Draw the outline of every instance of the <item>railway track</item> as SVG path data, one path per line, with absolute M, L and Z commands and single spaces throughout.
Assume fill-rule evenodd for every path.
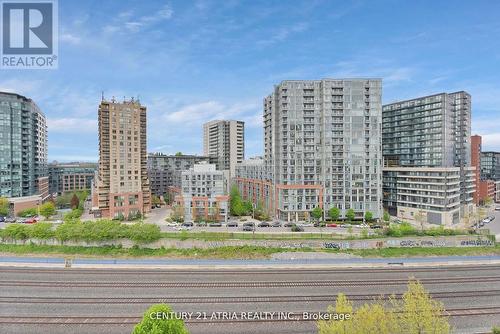
M 183 282 L 133 281 L 129 282 L 111 281 L 46 281 L 24 280 L 4 280 L 0 281 L 0 287 L 41 287 L 74 288 L 277 288 L 310 287 L 329 287 L 370 286 L 405 285 L 409 282 L 407 278 L 401 279 L 382 279 L 360 280 L 314 280 L 292 281 L 258 281 L 192 282 Z M 489 283 L 500 282 L 500 276 L 474 276 L 473 281 L 469 275 L 462 277 L 430 278 L 420 278 L 419 281 L 424 284 L 462 284 L 467 283 L 472 284 L 476 282 Z
M 261 303 L 291 303 L 314 302 L 328 301 L 332 302 L 336 300 L 337 294 L 329 294 L 327 295 L 308 295 L 258 296 L 219 297 L 215 296 L 193 297 L 158 297 L 150 298 L 108 297 L 105 298 L 97 297 L 0 297 L 0 304 L 103 304 L 146 304 L 146 305 L 159 303 L 178 304 L 218 304 Z M 430 293 L 433 298 L 444 299 L 486 297 L 491 297 L 500 296 L 500 290 L 481 290 L 479 291 L 439 292 Z M 379 294 L 348 294 L 347 297 L 352 301 L 370 301 L 385 295 Z M 397 298 L 401 298 L 402 294 L 392 294 Z
M 21 274 L 25 273 L 48 274 L 80 274 L 111 275 L 178 275 L 186 274 L 219 275 L 241 275 L 246 273 L 257 274 L 287 275 L 294 274 L 306 274 L 310 275 L 319 274 L 352 274 L 353 272 L 360 273 L 406 273 L 429 272 L 457 272 L 461 271 L 468 272 L 472 272 L 494 270 L 500 270 L 500 265 L 477 265 L 475 266 L 460 266 L 438 267 L 421 267 L 407 268 L 401 267 L 379 268 L 343 268 L 321 269 L 289 269 L 285 268 L 281 269 L 241 269 L 237 270 L 225 269 L 210 270 L 202 269 L 184 270 L 186 269 L 138 269 L 140 270 L 115 268 L 99 269 L 65 268 L 58 269 L 38 268 L 14 268 L 10 267 L 2 268 L 1 273 L 17 273 Z
M 0 316 L 0 325 L 93 325 L 130 325 L 138 323 L 142 317 L 136 316 L 25 316 L 19 317 L 13 316 Z M 190 317 L 186 317 L 185 323 L 190 324 L 220 324 L 253 323 L 280 322 L 299 321 L 312 322 L 317 320 L 310 317 L 304 317 L 303 313 L 309 314 L 312 312 L 307 311 L 301 312 L 288 313 L 288 317 L 262 317 L 251 319 L 241 313 L 235 312 L 232 317 L 230 312 L 224 312 L 227 314 L 226 318 L 222 312 L 218 312 L 202 314 L 201 316 L 195 313 Z M 500 315 L 500 305 L 493 307 L 456 308 L 446 310 L 443 315 L 451 317 Z M 320 314 L 327 314 L 325 311 Z

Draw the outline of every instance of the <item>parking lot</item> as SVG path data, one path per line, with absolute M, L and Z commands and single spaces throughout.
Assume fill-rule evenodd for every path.
M 492 210 L 488 212 L 488 216 L 492 216 L 496 218 L 495 219 L 481 227 L 479 228 L 482 229 L 487 229 L 489 230 L 491 234 L 495 234 L 498 241 L 499 239 L 500 241 L 500 210 Z M 495 205 L 500 207 L 500 203 Z
M 192 227 L 184 227 L 181 225 L 174 226 L 174 223 L 164 223 L 158 224 L 163 232 L 179 232 L 184 230 L 188 230 L 192 232 L 223 232 L 232 233 L 236 232 L 253 233 L 277 234 L 282 233 L 292 233 L 292 227 L 285 227 L 283 222 L 281 222 L 281 227 L 259 227 L 259 222 L 255 222 L 255 227 L 253 231 L 251 229 L 247 231 L 243 229 L 246 222 L 238 221 L 238 226 L 228 226 L 223 222 L 220 227 L 210 226 L 198 226 L 194 223 Z M 336 227 L 315 227 L 310 224 L 304 224 L 298 223 L 297 225 L 302 227 L 304 230 L 296 233 L 311 233 L 326 234 L 331 233 L 348 235 L 349 234 L 360 234 L 363 228 L 353 225 L 351 229 L 347 227 L 340 227 L 338 223 Z M 369 234 L 374 233 L 374 229 L 368 229 Z

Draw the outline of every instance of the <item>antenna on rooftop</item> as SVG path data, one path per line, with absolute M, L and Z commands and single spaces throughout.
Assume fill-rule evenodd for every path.
M 104 91 L 101 91 L 101 102 L 105 101 L 104 100 Z

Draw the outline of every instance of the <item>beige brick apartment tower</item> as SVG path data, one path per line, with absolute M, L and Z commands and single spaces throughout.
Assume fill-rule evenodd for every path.
M 105 218 L 129 218 L 149 212 L 151 207 L 149 182 L 147 174 L 146 108 L 137 101 L 132 100 L 120 103 L 113 101 L 102 101 L 98 109 L 99 133 L 99 167 L 93 189 L 93 210 Z

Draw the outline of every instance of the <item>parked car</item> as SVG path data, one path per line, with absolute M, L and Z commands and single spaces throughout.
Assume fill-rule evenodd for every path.
M 260 222 L 258 225 L 258 227 L 270 227 L 270 224 L 267 222 Z
M 280 227 L 282 226 L 281 222 L 277 221 L 274 221 L 271 226 L 274 227 Z
M 172 227 L 176 227 L 179 226 L 179 223 L 175 222 L 168 222 L 167 221 L 166 226 Z
M 375 229 L 380 229 L 383 227 L 380 225 L 371 225 L 370 228 Z
M 227 227 L 238 227 L 239 225 L 237 221 L 231 221 L 227 223 Z
M 293 225 L 291 228 L 291 231 L 294 232 L 304 232 L 304 227 L 302 226 L 297 225 Z
M 290 222 L 285 223 L 283 226 L 286 227 L 292 227 L 294 224 Z
M 255 224 L 251 222 L 247 222 L 243 224 L 243 231 L 255 231 Z
M 337 227 L 339 226 L 335 223 L 330 223 L 325 226 L 329 227 Z
M 37 219 L 33 217 L 29 218 L 28 218 L 23 222 L 26 224 L 33 224 L 37 223 Z
M 194 227 L 190 226 L 187 226 L 183 224 L 180 226 L 174 228 L 180 231 L 187 231 L 192 229 Z
M 496 207 L 495 208 L 496 211 L 500 211 L 500 206 L 498 206 Z
M 222 223 L 218 222 L 212 222 L 214 223 L 210 223 L 209 226 L 212 227 L 222 227 Z
M 194 226 L 193 222 L 185 222 L 180 226 L 185 227 L 192 227 Z
M 495 216 L 490 216 L 488 217 L 490 221 L 490 222 L 494 220 L 495 220 Z
M 5 218 L 5 223 L 16 223 L 16 218 L 12 217 L 9 217 Z
M 4 216 L 0 216 L 0 222 L 5 222 L 6 217 Z

